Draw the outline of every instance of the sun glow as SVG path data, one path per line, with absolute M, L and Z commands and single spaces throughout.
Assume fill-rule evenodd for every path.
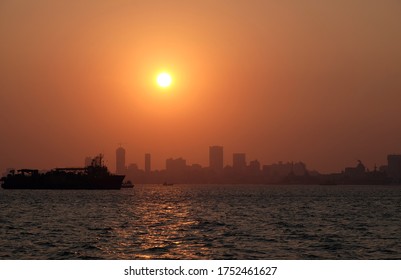
M 157 76 L 157 84 L 161 87 L 165 88 L 170 86 L 172 82 L 172 78 L 171 75 L 165 72 L 161 73 Z

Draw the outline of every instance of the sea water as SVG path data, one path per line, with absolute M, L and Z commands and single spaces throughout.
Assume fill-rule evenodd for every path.
M 176 185 L 172 186 L 142 185 L 132 189 L 112 190 L 0 190 L 0 259 L 401 259 L 401 186 L 273 186 L 251 185 Z

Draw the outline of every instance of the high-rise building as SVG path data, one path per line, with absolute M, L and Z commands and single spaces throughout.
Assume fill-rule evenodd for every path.
M 246 166 L 246 157 L 245 153 L 234 153 L 233 156 L 233 170 L 237 172 L 239 171 L 241 172 L 245 170 Z
M 401 155 L 397 155 L 393 154 L 387 156 L 388 163 L 387 172 L 388 177 L 392 178 L 393 179 L 400 180 L 401 178 Z
M 214 171 L 217 173 L 218 173 L 222 172 L 224 163 L 223 162 L 223 147 L 221 146 L 210 146 L 209 149 L 209 167 Z
M 150 173 L 151 171 L 151 155 L 150 153 L 146 153 L 145 156 L 145 171 L 146 173 Z
M 125 158 L 125 149 L 121 147 L 118 147 L 116 151 L 116 173 L 120 175 L 125 175 L 126 171 Z

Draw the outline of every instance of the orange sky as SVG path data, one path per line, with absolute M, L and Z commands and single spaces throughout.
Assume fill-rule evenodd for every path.
M 247 160 L 258 159 L 263 165 L 279 161 L 304 161 L 309 168 L 325 172 L 338 171 L 360 159 L 371 169 L 375 163 L 384 165 L 387 153 L 401 153 L 401 2 L 392 0 L 316 1 L 221 0 L 183 1 L 84 0 L 80 1 L 26 0 L 2 0 L 0 4 L 0 121 L 1 128 L 0 170 L 10 167 L 45 168 L 82 165 L 84 157 L 102 152 L 114 171 L 114 152 L 120 141 L 127 150 L 127 162 L 143 166 L 145 152 L 151 152 L 153 168 L 164 168 L 165 158 L 182 156 L 190 163 L 207 165 L 209 145 L 224 145 L 226 164 L 231 164 L 232 152 L 247 152 Z M 167 90 L 161 90 L 155 83 L 155 77 L 162 69 L 173 74 L 174 84 Z

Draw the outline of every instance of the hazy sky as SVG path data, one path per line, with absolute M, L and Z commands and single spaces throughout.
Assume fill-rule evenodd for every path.
M 257 159 L 264 165 L 279 161 L 304 161 L 309 168 L 325 172 L 339 171 L 361 159 L 370 169 L 376 164 L 385 164 L 387 153 L 401 153 L 401 2 L 397 0 L 337 0 L 333 1 L 205 0 L 200 1 L 66 0 L 1 0 L 0 5 L 0 171 L 7 167 L 48 168 L 59 166 L 81 166 L 86 156 L 104 153 L 108 164 L 114 170 L 115 150 L 121 142 L 127 151 L 127 163 L 136 163 L 143 169 L 145 152 L 152 153 L 152 168 L 164 168 L 165 158 L 182 156 L 190 163 L 208 164 L 208 148 L 212 145 L 224 145 L 225 164 L 231 164 L 233 152 L 247 152 L 247 161 Z M 167 90 L 158 88 L 154 78 L 162 69 L 173 75 L 173 85 Z

